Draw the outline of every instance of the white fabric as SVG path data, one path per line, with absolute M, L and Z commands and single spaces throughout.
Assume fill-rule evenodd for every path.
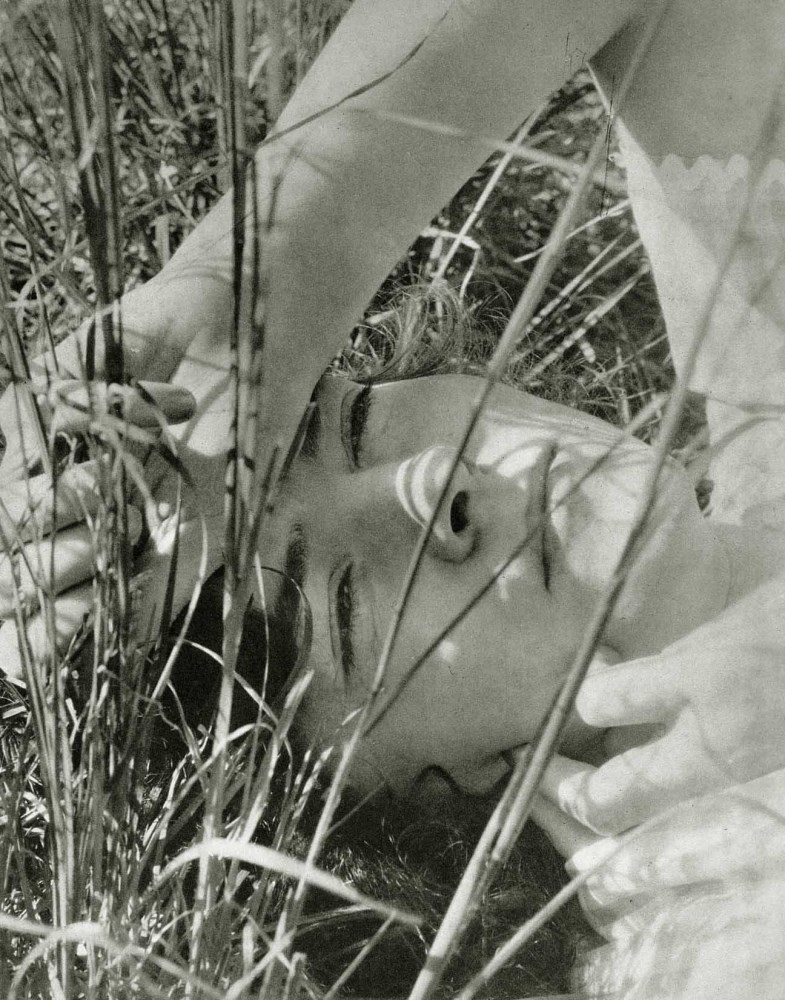
M 785 406 L 785 161 L 774 158 L 760 166 L 737 154 L 724 163 L 703 155 L 690 166 L 671 154 L 656 168 L 622 129 L 623 150 L 634 214 L 652 264 L 677 370 L 682 367 L 694 335 L 706 326 L 705 338 L 691 378 L 691 387 L 710 398 L 743 407 Z
M 649 255 L 677 370 L 683 370 L 695 332 L 706 332 L 689 385 L 705 396 L 713 448 L 710 473 L 715 482 L 711 515 L 720 521 L 785 532 L 785 79 L 785 4 L 780 0 L 673 0 L 623 111 L 630 128 L 620 127 L 620 140 L 636 222 Z M 785 769 L 725 791 L 692 800 L 638 830 L 628 844 L 608 838 L 570 859 L 573 871 L 586 870 L 610 853 L 581 893 L 588 919 L 608 943 L 590 954 L 579 982 L 587 997 L 615 1000 L 782 1000 L 785 996 Z M 599 55 L 595 67 L 609 98 L 614 75 L 639 36 L 634 23 Z
M 590 954 L 584 971 L 586 996 L 638 1000 L 779 1000 L 785 993 L 785 771 L 781 770 L 727 791 L 688 802 L 640 828 L 625 843 L 609 838 L 575 855 L 569 864 L 574 873 L 593 868 L 601 855 L 607 858 L 588 882 L 580 898 L 589 921 L 610 942 Z

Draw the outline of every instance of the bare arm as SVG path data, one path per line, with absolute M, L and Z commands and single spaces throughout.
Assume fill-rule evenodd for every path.
M 493 142 L 504 137 L 621 27 L 640 0 L 460 0 L 356 0 L 283 114 L 274 137 L 260 148 L 255 159 L 259 219 L 273 218 L 263 237 L 261 269 L 266 289 L 266 326 L 260 467 L 264 468 L 275 444 L 285 445 L 317 380 L 382 280 L 428 221 L 488 155 Z M 124 297 L 123 312 L 127 370 L 150 379 L 168 379 L 178 366 L 177 380 L 195 391 L 203 417 L 188 433 L 182 454 L 198 485 L 202 510 L 215 516 L 215 551 L 218 559 L 223 485 L 222 470 L 231 405 L 227 396 L 226 351 L 233 314 L 231 196 L 227 196 L 211 211 L 156 278 Z M 20 411 L 9 391 L 0 402 L 0 422 L 10 442 L 0 470 L 4 482 L 18 473 L 35 450 L 35 437 L 17 424 Z M 79 375 L 82 346 L 77 336 L 57 348 L 63 369 Z M 400 116 L 436 124 L 434 130 L 405 124 Z M 247 323 L 251 303 L 244 302 L 243 315 Z M 275 188 L 275 211 L 268 211 Z
M 621 27 L 637 4 L 634 0 L 595 0 L 577 5 L 571 0 L 357 0 L 284 111 L 277 130 L 282 137 L 264 144 L 255 157 L 260 219 L 268 214 L 272 182 L 279 179 L 272 228 L 265 238 L 262 264 L 268 289 L 266 370 L 275 384 L 287 386 L 285 399 L 268 398 L 264 416 L 265 440 L 286 440 L 316 380 L 383 279 L 432 216 L 489 155 L 488 140 L 503 139 L 539 103 Z M 232 314 L 231 198 L 227 196 L 205 218 L 158 277 L 126 303 L 127 328 L 140 334 L 130 366 L 150 377 L 164 377 L 195 335 L 208 329 L 216 340 L 225 340 Z M 390 115 L 401 115 L 454 128 L 459 134 L 444 134 L 390 120 Z M 345 97 L 367 87 L 361 95 L 345 101 Z
M 526 114 L 569 75 L 572 49 L 592 52 L 620 27 L 630 10 L 629 0 L 576 5 L 562 0 L 482 0 L 358 0 L 281 117 L 279 132 L 378 79 L 381 83 L 259 152 L 256 163 L 265 216 L 271 176 L 283 174 L 265 256 L 269 286 L 266 369 L 277 384 L 284 373 L 288 395 L 264 411 L 265 442 L 286 441 L 316 381 L 377 287 L 433 215 L 488 156 L 488 144 L 471 136 L 502 140 Z M 195 233 L 173 261 L 170 276 L 199 267 L 200 257 L 212 257 L 227 275 L 229 255 L 226 239 L 229 205 L 226 199 Z M 439 134 L 390 120 L 396 113 L 456 128 L 461 135 Z

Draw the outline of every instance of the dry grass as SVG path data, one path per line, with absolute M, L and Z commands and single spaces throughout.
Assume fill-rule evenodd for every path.
M 11 997 L 290 997 L 323 993 L 311 980 L 297 940 L 303 926 L 346 919 L 346 906 L 382 914 L 381 925 L 359 953 L 377 947 L 379 935 L 417 920 L 415 915 L 365 897 L 316 868 L 329 837 L 342 786 L 333 781 L 326 804 L 318 802 L 324 759 L 293 760 L 286 740 L 303 686 L 294 686 L 280 715 L 259 704 L 255 726 L 231 733 L 234 662 L 243 615 L 230 616 L 217 730 L 193 730 L 173 695 L 154 697 L 158 678 L 127 626 L 133 600 L 124 479 L 143 474 L 106 414 L 88 449 L 109 462 L 94 526 L 99 565 L 116 569 L 98 573 L 92 642 L 61 657 L 28 655 L 26 698 L 8 686 L 3 701 L 0 855 L 4 905 L 0 911 L 0 991 Z M 244 151 L 261 139 L 347 4 L 329 0 L 214 5 L 207 0 L 119 0 L 7 5 L 1 14 L 0 225 L 5 342 L 31 357 L 72 331 L 91 312 L 155 273 L 233 179 L 241 211 Z M 648 271 L 623 194 L 623 178 L 612 158 L 586 172 L 587 208 L 580 223 L 570 221 L 548 268 L 538 267 L 543 290 L 521 320 L 496 374 L 650 436 L 658 421 L 657 399 L 671 381 L 663 328 Z M 353 338 L 353 349 L 385 353 L 384 320 L 402 287 L 448 283 L 485 332 L 485 361 L 490 358 L 568 200 L 573 174 L 603 127 L 600 105 L 586 74 L 582 72 L 527 125 L 517 155 L 495 154 L 423 234 L 378 295 Z M 236 529 L 246 519 L 230 502 L 227 532 L 230 582 L 251 578 L 253 539 Z M 121 330 L 108 313 L 96 333 L 104 339 L 110 377 L 122 381 Z M 305 909 L 306 891 L 316 886 L 334 899 L 317 919 Z M 9 346 L 4 358 L 4 380 L 21 374 Z M 335 995 L 359 958 L 350 959 L 328 995 Z

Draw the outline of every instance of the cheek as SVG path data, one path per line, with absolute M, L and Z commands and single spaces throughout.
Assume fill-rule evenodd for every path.
M 603 465 L 595 469 L 596 462 L 606 454 L 605 448 L 566 448 L 554 462 L 551 472 L 550 504 L 551 508 L 549 539 L 551 543 L 553 591 L 561 604 L 578 602 L 575 609 L 587 614 L 598 592 L 607 582 L 616 565 L 638 510 L 639 501 L 650 463 L 650 452 L 636 449 L 622 455 L 611 455 Z
M 395 672 L 404 672 L 428 653 L 428 663 L 418 670 L 418 684 L 425 684 L 421 676 L 432 675 L 431 685 L 442 698 L 467 698 L 486 692 L 502 698 L 506 690 L 519 686 L 525 676 L 538 681 L 550 676 L 572 654 L 578 641 L 583 619 L 567 614 L 543 586 L 540 557 L 526 552 L 499 572 L 510 552 L 506 546 L 497 559 L 480 557 L 453 570 L 423 574 L 413 591 L 409 608 L 395 648 Z
M 570 663 L 578 637 L 556 632 L 551 621 L 530 612 L 517 614 L 513 621 L 507 607 L 490 606 L 484 610 L 480 607 L 448 637 L 442 640 L 432 655 L 420 667 L 395 705 L 398 728 L 409 731 L 404 740 L 412 745 L 432 740 L 431 753 L 439 753 L 439 764 L 457 758 L 468 759 L 505 750 L 531 737 Z M 424 646 L 423 640 L 415 645 L 411 633 L 403 637 L 392 669 L 397 680 L 409 670 Z

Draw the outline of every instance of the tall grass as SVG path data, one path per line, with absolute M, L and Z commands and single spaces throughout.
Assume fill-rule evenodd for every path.
M 253 722 L 233 729 L 233 712 L 249 589 L 260 574 L 255 540 L 271 479 L 252 464 L 264 313 L 247 331 L 234 322 L 235 419 L 226 486 L 224 629 L 222 650 L 211 653 L 220 685 L 213 728 L 195 728 L 174 691 L 161 692 L 160 670 L 169 658 L 171 607 L 163 607 L 161 635 L 137 636 L 131 627 L 136 599 L 128 498 L 145 477 L 139 448 L 169 453 L 155 434 L 133 440 L 117 406 L 93 397 L 87 439 L 64 452 L 40 419 L 41 444 L 56 478 L 85 456 L 98 468 L 98 502 L 86 514 L 95 549 L 94 612 L 78 641 L 55 651 L 55 605 L 42 573 L 49 548 L 32 525 L 42 556 L 34 602 L 18 599 L 16 613 L 27 687 L 23 697 L 9 685 L 2 705 L 0 991 L 18 997 L 270 997 L 338 995 L 358 963 L 400 926 L 418 926 L 419 915 L 363 894 L 319 867 L 332 834 L 346 773 L 340 765 L 327 777 L 327 754 L 293 757 L 288 736 L 309 678 L 306 670 L 276 710 L 256 696 Z M 155 273 L 220 193 L 232 184 L 237 219 L 256 201 L 246 170 L 248 158 L 348 4 L 334 0 L 211 3 L 207 0 L 50 1 L 39 4 L 10 3 L 0 14 L 1 75 L 0 238 L 6 376 L 24 387 L 30 381 L 25 359 L 45 351 L 87 317 L 93 317 L 85 377 L 99 364 L 109 382 L 123 382 L 122 315 L 115 305 L 122 291 Z M 354 333 L 349 353 L 385 351 L 383 325 L 401 288 L 413 283 L 449 284 L 485 328 L 492 379 L 525 377 L 532 390 L 581 406 L 647 436 L 655 431 L 667 378 L 661 320 L 616 168 L 600 169 L 604 122 L 597 97 L 582 74 L 497 153 L 414 245 Z M 361 912 L 377 914 L 380 924 L 357 948 L 334 983 L 316 984 L 300 947 L 305 931 Z M 431 995 L 489 881 L 464 882 L 416 995 Z M 530 797 L 513 806 L 513 787 L 496 818 L 497 830 L 521 826 Z M 1 541 L 17 565 L 25 551 L 13 531 Z M 355 723 L 358 737 L 380 707 L 372 698 Z M 46 649 L 25 637 L 37 609 Z M 237 262 L 246 251 L 243 226 L 235 226 Z M 314 889 L 321 894 L 318 914 L 307 907 Z M 533 272 L 526 296 L 507 319 Z M 396 623 L 407 609 L 403 594 Z

